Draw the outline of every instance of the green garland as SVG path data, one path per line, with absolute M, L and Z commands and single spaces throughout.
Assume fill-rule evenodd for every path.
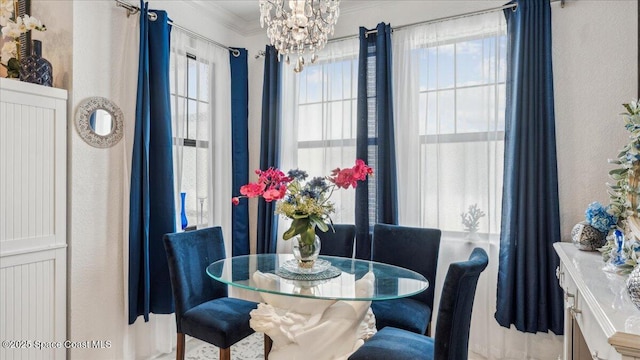
M 640 104 L 637 99 L 627 104 L 623 104 L 627 112 L 622 114 L 625 123 L 625 127 L 630 133 L 630 142 L 622 149 L 617 158 L 608 162 L 620 166 L 610 171 L 609 174 L 614 183 L 607 183 L 610 200 L 610 213 L 618 218 L 617 228 L 629 235 L 630 231 L 628 220 L 632 215 L 640 220 L 640 163 Z M 640 243 L 626 240 L 623 249 L 623 255 L 627 259 L 624 265 L 619 266 L 621 272 L 626 273 L 631 271 L 639 262 Z M 612 252 L 616 249 L 615 238 L 610 230 L 606 243 L 600 250 L 605 262 L 610 261 Z

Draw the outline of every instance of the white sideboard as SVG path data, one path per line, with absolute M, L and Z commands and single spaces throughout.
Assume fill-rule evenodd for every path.
M 565 318 L 564 359 L 609 359 L 640 360 L 640 310 L 635 307 L 628 296 L 625 283 L 627 277 L 603 271 L 604 263 L 600 253 L 580 251 L 572 243 L 555 243 L 554 247 L 560 258 L 560 265 L 557 272 L 560 285 L 564 289 Z M 582 334 L 589 351 L 585 351 L 580 348 L 581 339 L 575 334 Z
M 66 219 L 67 204 L 66 187 L 67 169 L 66 165 L 67 91 L 0 77 L 0 320 L 0 338 L 3 342 L 0 352 L 0 359 L 65 359 L 66 351 L 63 344 L 66 339 L 66 280 L 67 242 Z M 61 348 L 37 349 L 41 346 L 57 346 Z

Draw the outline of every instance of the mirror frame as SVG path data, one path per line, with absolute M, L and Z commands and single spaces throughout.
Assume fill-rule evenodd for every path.
M 75 121 L 76 128 L 81 138 L 91 146 L 99 148 L 108 148 L 118 143 L 123 136 L 124 131 L 123 118 L 123 114 L 121 110 L 115 103 L 108 99 L 103 97 L 91 97 L 84 100 L 79 104 L 76 112 Z M 90 126 L 90 118 L 92 113 L 100 109 L 106 111 L 112 116 L 113 125 L 112 130 L 109 134 L 103 136 L 96 133 Z

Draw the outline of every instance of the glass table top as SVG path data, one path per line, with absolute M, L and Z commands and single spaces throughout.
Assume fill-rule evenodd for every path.
M 364 260 L 329 256 L 322 256 L 318 258 L 328 262 L 339 271 L 339 275 L 330 279 L 320 280 L 290 280 L 275 274 L 287 262 L 293 260 L 293 254 L 253 254 L 222 259 L 209 265 L 206 270 L 208 275 L 214 279 L 232 286 L 262 292 L 290 296 L 320 299 L 360 301 L 387 300 L 410 296 L 424 291 L 429 284 L 425 277 L 418 273 L 407 269 L 387 264 Z M 372 291 L 366 295 L 356 291 L 356 282 L 371 271 L 375 277 Z M 253 275 L 256 271 L 260 271 L 273 279 L 268 286 L 261 286 L 252 279 Z

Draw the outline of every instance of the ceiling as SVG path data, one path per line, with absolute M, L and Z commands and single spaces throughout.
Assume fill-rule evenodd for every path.
M 249 36 L 264 32 L 260 27 L 259 18 L 259 0 L 188 0 L 193 6 L 200 10 L 207 12 L 216 21 L 235 31 L 244 36 Z M 366 8 L 380 5 L 391 1 L 350 0 L 341 0 L 340 7 L 341 14 L 345 14 Z

